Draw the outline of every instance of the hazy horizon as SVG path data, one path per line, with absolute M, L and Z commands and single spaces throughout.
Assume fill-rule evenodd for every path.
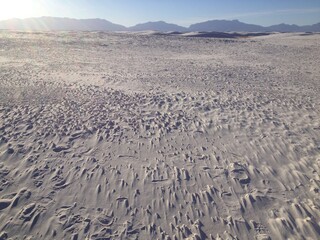
M 61 17 L 81 19 L 101 18 L 127 27 L 146 22 L 163 21 L 187 27 L 194 23 L 212 20 L 232 20 L 236 19 L 242 22 L 264 26 L 269 26 L 282 23 L 301 25 L 311 25 L 320 22 L 320 1 L 316 0 L 305 1 L 297 0 L 291 0 L 260 2 L 249 0 L 240 1 L 234 0 L 222 1 L 212 0 L 214 1 L 205 0 L 201 1 L 187 0 L 184 1 L 180 0 L 173 1 L 165 0 L 160 2 L 152 0 L 140 0 L 136 1 L 122 0 L 115 1 L 109 0 L 104 1 L 94 0 L 90 1 L 82 0 L 75 1 L 75 0 L 64 1 L 60 0 L 52 1 L 54 0 L 0 0 L 0 20 L 5 20 L 14 18 L 18 18 L 22 19 L 26 18 L 47 16 L 54 17 Z
M 186 28 L 190 28 L 193 24 L 197 24 L 201 22 L 196 22 L 191 23 L 188 25 L 182 25 L 178 23 L 174 22 L 170 22 L 160 19 L 151 21 L 147 20 L 144 22 L 140 22 L 133 25 L 124 25 L 117 22 L 110 21 L 109 19 L 95 17 L 89 18 L 80 18 L 66 17 L 46 16 L 40 16 L 38 17 L 17 18 L 12 18 L 1 20 L 0 18 L 0 21 L 13 20 L 15 19 L 22 20 L 42 18 L 59 18 L 63 19 L 63 18 L 67 19 L 84 20 L 91 20 L 96 19 L 105 20 L 110 22 L 114 24 L 117 24 L 124 27 L 129 28 L 134 27 L 141 24 L 163 22 L 169 24 L 173 24 L 182 27 Z M 230 21 L 239 21 L 246 24 L 252 24 L 263 27 L 270 27 L 273 25 L 263 25 L 250 22 L 240 21 L 242 20 L 236 19 L 208 19 L 200 21 L 202 22 L 217 21 L 225 21 L 223 20 Z M 320 23 L 320 20 L 317 22 L 302 25 L 300 24 L 294 24 L 296 23 L 289 24 L 285 22 L 280 22 L 272 24 L 274 25 L 278 25 L 282 24 L 295 25 L 302 27 L 305 26 L 309 26 Z

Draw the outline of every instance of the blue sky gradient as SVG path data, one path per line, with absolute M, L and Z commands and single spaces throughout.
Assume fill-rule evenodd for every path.
M 131 26 L 142 22 L 162 20 L 184 26 L 188 26 L 193 23 L 209 20 L 218 19 L 237 19 L 244 22 L 266 26 L 281 23 L 304 25 L 312 24 L 320 22 L 320 0 L 20 0 L 0 0 L 0 18 L 16 18 L 47 16 L 79 18 L 102 18 L 120 24 L 127 26 Z M 29 7 L 25 6 L 23 11 L 14 11 L 8 2 L 22 3 L 24 5 L 28 4 Z

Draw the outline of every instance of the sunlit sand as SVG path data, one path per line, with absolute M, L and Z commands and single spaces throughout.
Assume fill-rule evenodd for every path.
M 263 36 L 228 39 L 205 36 L 172 35 L 147 33 L 123 34 L 95 32 L 36 32 L 32 33 L 0 31 L 0 239 L 266 239 L 318 239 L 320 218 L 319 176 L 320 168 L 320 114 L 319 110 L 320 80 L 320 34 L 274 34 Z

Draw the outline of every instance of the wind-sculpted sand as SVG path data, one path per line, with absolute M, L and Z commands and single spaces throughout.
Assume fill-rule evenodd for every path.
M 319 106 L 320 86 L 320 34 L 282 34 L 234 39 L 191 37 L 175 35 L 61 32 L 48 32 L 30 33 L 1 31 L 0 39 L 0 239 L 173 239 L 320 239 L 320 110 Z

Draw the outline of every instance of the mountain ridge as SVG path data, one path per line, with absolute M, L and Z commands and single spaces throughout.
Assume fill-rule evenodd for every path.
M 185 27 L 163 21 L 159 21 L 140 23 L 130 27 L 126 27 L 122 25 L 111 22 L 107 20 L 98 18 L 88 19 L 82 19 L 51 17 L 45 17 L 18 19 L 17 18 L 0 21 L 0 29 L 17 30 L 49 30 L 92 31 L 146 31 L 151 30 L 163 32 L 175 31 L 180 32 L 202 31 L 207 32 L 320 32 L 320 22 L 312 25 L 299 26 L 294 24 L 287 24 L 283 23 L 266 27 L 254 24 L 245 23 L 238 20 L 210 20 L 198 23 L 192 24 L 188 27 Z
M 157 21 L 153 22 L 149 21 L 151 22 L 141 23 L 128 28 L 131 31 L 145 31 L 149 30 L 160 31 L 176 31 L 180 32 L 187 31 L 188 29 L 188 28 L 177 25 L 176 24 L 168 23 L 164 21 Z
M 104 19 L 97 18 L 91 19 L 78 19 L 70 18 L 64 17 L 66 18 L 48 17 L 47 16 L 43 17 L 36 18 L 16 19 L 18 18 L 0 21 L 0 29 L 21 30 L 63 30 L 95 31 L 124 31 L 128 29 L 121 25 L 113 23 Z

